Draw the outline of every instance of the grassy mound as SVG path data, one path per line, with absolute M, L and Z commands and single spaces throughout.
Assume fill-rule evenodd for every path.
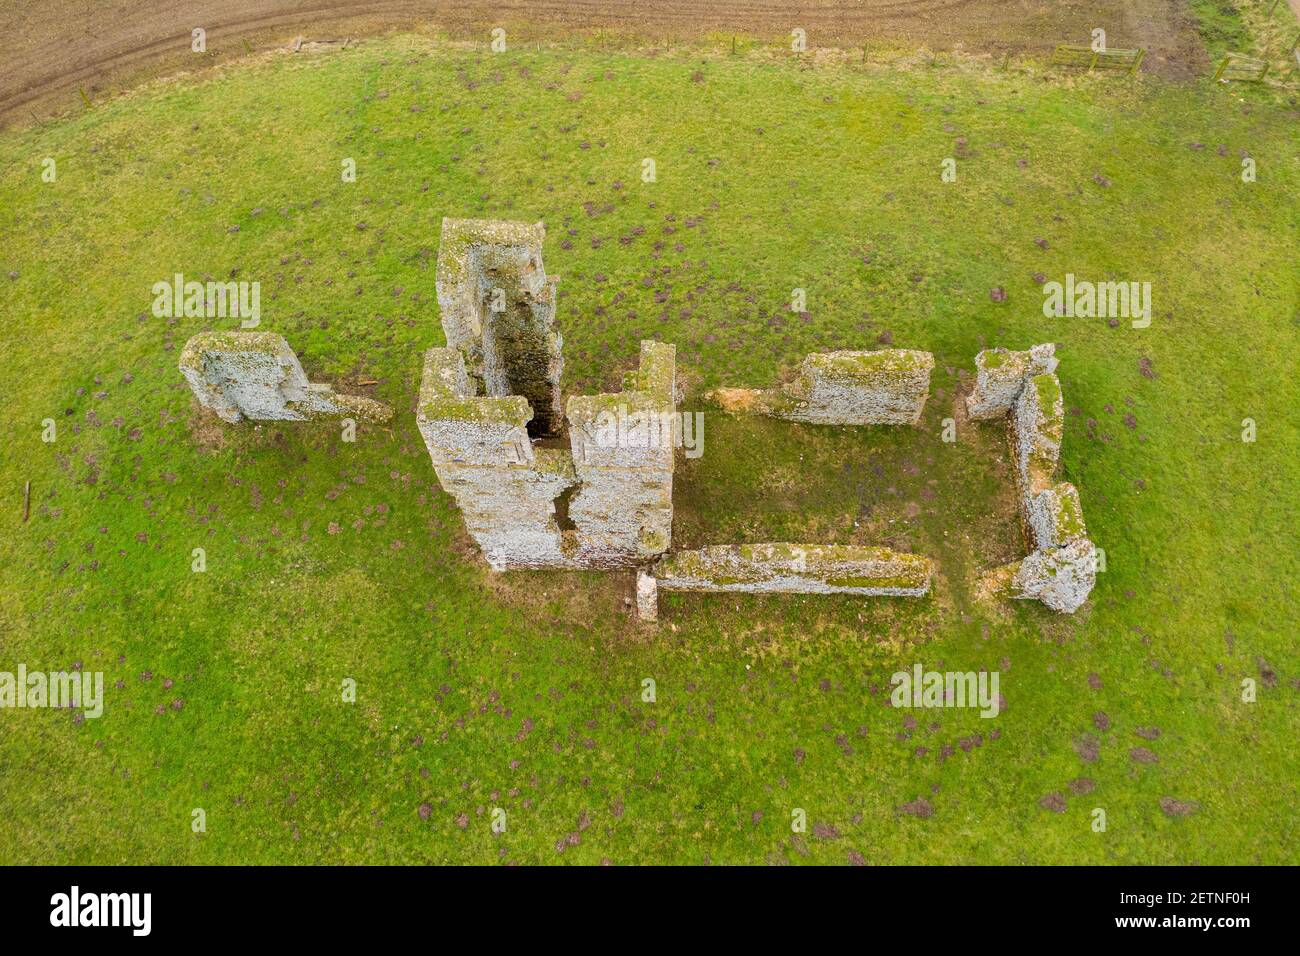
M 96 720 L 53 711 L 0 710 L 0 857 L 15 862 L 767 862 L 1295 862 L 1297 710 L 1297 332 L 1295 117 L 1259 91 L 1036 75 L 534 51 L 500 54 L 397 38 L 318 57 L 279 57 L 193 85 L 159 85 L 71 120 L 0 138 L 0 291 L 8 334 L 0 387 L 8 440 L 0 466 L 0 669 L 104 671 L 105 713 Z M 936 354 L 932 395 L 919 428 L 825 429 L 707 414 L 703 457 L 682 463 L 676 495 L 680 546 L 785 540 L 877 544 L 930 555 L 940 564 L 934 597 L 918 601 L 670 595 L 656 632 L 629 620 L 630 575 L 487 573 L 431 469 L 412 416 L 422 350 L 443 343 L 433 289 L 442 216 L 544 220 L 546 269 L 560 275 L 567 393 L 616 388 L 644 336 L 676 343 L 692 409 L 708 387 L 771 384 L 810 351 L 892 344 Z M 1057 342 L 1067 412 L 1061 476 L 1079 487 L 1088 528 L 1108 560 L 1090 605 L 1073 617 L 977 599 L 978 572 L 1023 554 L 1001 426 L 959 422 L 956 444 L 940 438 L 979 348 Z M 352 444 L 331 424 L 222 427 L 196 412 L 175 364 L 189 335 L 235 321 L 153 317 L 151 286 L 176 274 L 262 282 L 262 329 L 286 335 L 311 378 L 394 405 L 391 427 L 361 425 Z M 998 670 L 1004 712 L 891 710 L 889 676 L 920 661 L 929 669 Z M 1066 277 L 1152 283 L 1152 326 L 1044 316 L 1041 283 Z M 31 520 L 22 523 L 23 482 L 32 484 Z M 1256 160 L 1258 181 L 1242 182 L 1243 156 Z M 1242 679 L 1258 682 L 1258 701 L 1242 702 Z

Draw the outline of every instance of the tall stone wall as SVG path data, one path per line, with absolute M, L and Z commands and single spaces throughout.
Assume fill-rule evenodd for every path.
M 641 344 L 640 367 L 631 388 L 618 393 L 570 397 L 566 409 L 574 467 L 581 483 L 568 508 L 577 533 L 579 559 L 588 567 L 626 567 L 645 562 L 666 551 L 671 541 L 673 476 L 675 456 L 676 401 L 675 396 L 675 346 L 644 340 Z
M 494 397 L 517 395 L 524 397 L 533 409 L 530 433 L 545 436 L 559 431 L 561 410 L 562 339 L 555 325 L 556 278 L 547 276 L 541 259 L 544 225 L 518 222 L 444 218 L 442 226 L 436 283 L 441 319 L 448 345 L 465 353 L 468 374 L 483 395 Z
M 620 568 L 642 564 L 665 552 L 671 540 L 675 355 L 674 346 L 643 341 L 640 368 L 632 389 L 607 395 L 575 396 L 568 401 L 570 449 L 534 445 L 526 428 L 532 412 L 524 396 L 479 396 L 460 349 L 436 348 L 426 352 L 417 421 L 442 486 L 455 497 L 469 530 L 493 568 Z M 567 516 L 556 510 L 567 498 Z
M 919 420 L 929 393 L 929 381 L 934 362 L 931 353 L 921 351 L 888 349 L 864 351 L 849 350 L 809 354 L 802 362 L 795 380 L 773 390 L 720 389 L 712 394 L 725 410 L 767 415 L 791 421 L 816 424 L 859 425 L 882 424 L 914 424 Z
M 631 567 L 664 553 L 671 539 L 675 404 L 675 347 L 643 341 L 636 379 L 621 393 L 572 397 L 561 413 L 562 338 L 555 322 L 556 280 L 546 274 L 542 262 L 543 225 L 489 220 L 443 219 L 436 285 L 447 347 L 427 353 L 419 415 L 420 428 L 444 487 L 456 496 L 469 528 L 493 567 Z M 560 434 L 567 424 L 570 449 L 534 447 L 534 440 Z
M 1095 583 L 1096 550 L 1087 536 L 1078 490 L 1069 483 L 1056 481 L 1065 417 L 1061 384 L 1053 372 L 1039 370 L 1056 364 L 1053 346 L 1043 345 L 1026 352 L 985 351 L 976 358 L 980 372 L 974 393 L 966 399 L 972 416 L 1004 414 L 1008 422 L 1020 516 L 1031 553 L 1026 558 L 990 572 L 985 587 L 1011 598 L 1036 599 L 1058 612 L 1072 613 L 1085 602 Z M 1020 376 L 1013 383 L 1008 368 Z
M 562 449 L 533 449 L 526 427 L 532 412 L 523 396 L 478 396 L 467 373 L 463 354 L 455 348 L 434 348 L 426 351 L 416 421 L 444 489 L 455 498 L 470 531 L 493 569 L 573 566 L 574 541 L 565 538 L 555 519 L 555 500 L 577 481 L 570 454 Z
M 191 338 L 180 353 L 179 368 L 200 404 L 210 409 L 227 422 L 236 423 L 243 419 L 297 421 L 334 417 L 350 417 L 370 421 L 387 421 L 392 413 L 388 407 L 363 397 L 336 394 L 329 385 L 310 383 L 298 359 L 282 335 L 268 332 L 231 331 L 199 333 Z

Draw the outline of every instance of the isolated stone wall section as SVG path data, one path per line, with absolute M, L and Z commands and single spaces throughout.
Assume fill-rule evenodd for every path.
M 761 414 L 801 423 L 846 425 L 915 424 L 920 418 L 929 394 L 929 382 L 934 363 L 931 353 L 913 350 L 887 349 L 883 350 L 847 350 L 807 355 L 801 364 L 796 379 L 778 388 L 761 390 L 729 388 L 715 390 L 713 396 L 726 411 Z
M 266 332 L 231 331 L 199 333 L 190 339 L 181 352 L 179 367 L 200 404 L 212 410 L 225 421 L 235 424 L 243 419 L 297 421 L 334 417 L 349 417 L 369 421 L 387 421 L 392 415 L 391 409 L 368 398 L 336 394 L 329 385 L 309 383 L 296 355 L 281 334 Z
M 447 345 L 465 353 L 468 375 L 478 386 L 475 392 L 488 396 L 522 395 L 530 404 L 534 415 L 531 431 L 539 436 L 553 434 L 559 430 L 561 410 L 562 338 L 555 325 L 556 279 L 547 275 L 542 262 L 543 223 L 443 218 L 435 285 Z
M 892 551 L 882 547 L 781 543 L 724 545 L 674 552 L 660 559 L 646 576 L 653 579 L 653 586 L 638 579 L 638 614 L 644 619 L 653 619 L 652 600 L 659 590 L 736 593 L 852 594 L 862 596 L 924 596 L 930 589 L 934 562 L 922 556 Z

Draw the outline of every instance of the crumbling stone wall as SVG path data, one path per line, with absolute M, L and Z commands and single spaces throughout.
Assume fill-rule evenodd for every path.
M 563 363 L 561 335 L 555 327 L 556 279 L 545 274 L 541 254 L 545 230 L 541 223 L 443 218 L 435 287 L 448 346 L 465 353 L 468 374 L 482 395 L 496 397 L 512 395 L 523 396 L 534 410 L 529 431 L 535 436 L 556 434 L 561 426 L 560 383 Z
M 502 221 L 443 219 L 436 286 L 447 347 L 428 351 L 417 420 L 444 488 L 456 496 L 470 530 L 493 567 L 628 567 L 651 560 L 667 549 L 671 539 L 675 404 L 675 347 L 643 341 L 639 371 L 623 393 L 572 397 L 561 415 L 562 338 L 555 324 L 556 280 L 546 275 L 541 259 L 544 225 Z M 560 434 L 567 424 L 570 449 L 534 445 L 533 440 Z
M 674 417 L 675 347 L 647 341 L 642 343 L 640 368 L 633 389 L 608 395 L 576 396 L 569 400 L 570 449 L 534 445 L 526 429 L 533 412 L 524 396 L 480 396 L 467 370 L 463 353 L 455 348 L 435 348 L 426 352 L 417 421 L 442 486 L 455 497 L 469 529 L 492 568 L 626 568 L 651 560 L 667 549 L 671 536 L 674 448 L 669 420 Z M 557 503 L 566 498 L 568 527 L 561 527 Z
M 976 390 L 968 399 L 968 405 L 983 415 L 990 409 L 1006 407 L 1016 480 L 1018 506 L 1031 553 L 1023 560 L 995 570 L 986 577 L 986 588 L 1013 598 L 1036 599 L 1057 611 L 1072 613 L 1085 602 L 1095 582 L 1096 547 L 1087 538 L 1078 491 L 1069 483 L 1056 481 L 1065 416 L 1061 385 L 1054 372 L 1038 370 L 1056 365 L 1053 346 L 1043 345 L 1026 352 L 986 351 L 977 356 L 977 368 L 989 375 L 977 381 Z M 1021 378 L 1014 390 L 1004 370 L 1017 370 Z
M 634 566 L 667 551 L 671 541 L 673 477 L 677 420 L 675 393 L 675 345 L 642 341 L 639 369 L 631 388 L 618 393 L 570 397 L 566 409 L 574 466 L 581 484 L 568 509 L 576 528 L 580 560 L 588 567 Z
M 200 404 L 211 409 L 226 422 L 237 423 L 243 419 L 300 421 L 325 417 L 353 417 L 360 420 L 387 421 L 392 413 L 389 407 L 362 397 L 336 394 L 329 385 L 309 383 L 298 359 L 282 335 L 266 332 L 231 331 L 199 333 L 186 342 L 178 365 Z
M 555 499 L 577 481 L 570 455 L 564 449 L 534 448 L 525 428 L 533 413 L 523 396 L 478 396 L 465 367 L 464 355 L 456 348 L 434 348 L 426 351 L 416 421 L 443 488 L 455 498 L 470 531 L 493 569 L 573 566 L 574 541 L 565 538 L 555 519 Z
M 1036 375 L 1055 371 L 1059 361 L 1054 356 L 1054 343 L 1035 345 L 1030 350 L 1017 352 L 1001 348 L 981 351 L 976 357 L 976 385 L 966 400 L 968 417 L 976 420 L 996 418 L 1009 412 L 1022 391 L 1026 379 Z
M 865 351 L 848 350 L 807 355 L 802 362 L 796 379 L 778 388 L 762 390 L 728 388 L 716 390 L 712 396 L 728 411 L 762 414 L 792 421 L 816 424 L 859 425 L 880 424 L 914 424 L 919 420 L 929 393 L 929 381 L 934 362 L 931 353 L 911 350 L 886 349 Z
M 638 579 L 638 612 L 643 619 L 653 619 L 657 613 L 653 606 L 658 589 L 689 591 L 762 593 L 851 594 L 863 596 L 922 596 L 929 592 L 934 562 L 922 556 L 896 552 L 886 548 L 845 545 L 767 543 L 751 545 L 722 545 L 668 554 Z

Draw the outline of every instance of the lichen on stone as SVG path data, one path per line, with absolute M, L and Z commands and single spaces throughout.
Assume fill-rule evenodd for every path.
M 186 342 L 179 359 L 179 368 L 200 404 L 214 411 L 221 419 L 234 424 L 244 419 L 294 421 L 348 417 L 374 422 L 385 422 L 393 415 L 389 407 L 364 397 L 336 394 L 329 385 L 309 383 L 296 355 L 282 336 L 272 332 L 224 331 L 199 333 Z
M 1021 353 L 999 349 L 982 351 L 976 358 L 977 378 L 974 390 L 967 398 L 967 411 L 973 419 L 1005 415 L 1010 436 L 1019 508 L 1030 553 L 1022 560 L 986 573 L 982 582 L 983 593 L 1038 600 L 1057 611 L 1072 613 L 1085 601 L 1095 582 L 1096 549 L 1088 539 L 1078 492 L 1072 484 L 1055 482 L 1064 430 L 1065 411 L 1061 385 L 1054 371 L 1057 365 L 1054 346 L 1044 343 Z
M 534 410 L 529 431 L 535 435 L 552 435 L 560 429 L 560 383 L 563 364 L 562 339 L 555 323 L 555 278 L 546 275 L 541 256 L 545 227 L 539 223 L 444 218 L 442 228 L 436 282 L 442 325 L 449 347 L 463 352 L 468 375 L 486 397 L 522 396 Z
M 966 400 L 967 413 L 970 418 L 976 420 L 995 418 L 1009 412 L 1022 390 L 1027 379 L 1035 375 L 1054 371 L 1057 365 L 1053 345 L 1049 343 L 1034 346 L 1027 351 L 1011 351 L 1002 347 L 984 350 L 976 355 L 976 382 L 973 390 Z
M 888 349 L 863 351 L 849 350 L 806 355 L 794 380 L 779 387 L 765 390 L 720 389 L 710 395 L 725 411 L 760 414 L 803 423 L 850 425 L 891 424 L 914 424 L 919 420 L 929 393 L 929 381 L 934 362 L 931 353 L 911 350 Z
M 761 593 L 846 593 L 867 596 L 921 596 L 928 592 L 934 564 L 923 556 L 896 552 L 882 547 L 785 543 L 768 543 L 749 545 L 723 545 L 667 554 L 651 570 L 660 588 L 670 590 Z

